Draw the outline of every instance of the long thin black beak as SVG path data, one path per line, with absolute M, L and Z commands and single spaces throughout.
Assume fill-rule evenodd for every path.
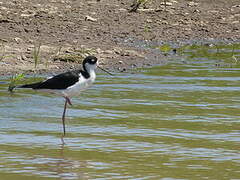
M 97 66 L 97 67 L 108 74 L 112 76 L 114 76 L 114 75 L 106 70 L 99 66 Z

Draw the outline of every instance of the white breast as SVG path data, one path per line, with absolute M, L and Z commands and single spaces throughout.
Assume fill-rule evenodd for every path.
M 88 88 L 92 85 L 95 80 L 96 76 L 94 71 L 92 72 L 90 72 L 90 77 L 86 79 L 85 77 L 80 74 L 79 81 L 75 84 L 69 87 L 65 90 L 64 89 L 62 93 L 66 96 L 70 97 L 79 95 L 80 93 Z

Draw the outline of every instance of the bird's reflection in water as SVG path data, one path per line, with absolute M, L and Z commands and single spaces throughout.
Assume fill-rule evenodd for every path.
M 84 160 L 73 160 L 67 156 L 68 147 L 66 147 L 66 144 L 62 144 L 59 146 L 59 150 L 56 153 L 57 155 L 54 159 L 47 161 L 39 167 L 38 172 L 39 170 L 38 174 L 45 176 L 47 174 L 48 177 L 54 177 L 64 179 L 89 179 L 89 175 L 88 175 L 84 169 L 88 168 L 88 162 Z M 45 157 L 48 158 L 49 160 L 49 157 Z

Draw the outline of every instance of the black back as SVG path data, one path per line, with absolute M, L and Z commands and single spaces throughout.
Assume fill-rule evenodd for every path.
M 79 79 L 79 73 L 82 71 L 80 70 L 74 70 L 76 71 L 71 71 L 57 75 L 40 83 L 34 87 L 32 88 L 35 89 L 65 89 L 71 86 L 76 83 Z
M 71 71 L 60 74 L 53 77 L 44 81 L 36 83 L 19 86 L 19 88 L 24 88 L 41 89 L 65 89 L 73 85 L 77 82 L 78 82 L 79 78 L 79 73 L 81 73 L 85 78 L 89 78 L 89 74 L 87 72 L 80 70 L 74 70 L 76 71 Z

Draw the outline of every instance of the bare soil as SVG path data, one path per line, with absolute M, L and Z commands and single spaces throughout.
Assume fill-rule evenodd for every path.
M 193 1 L 183 0 L 174 0 L 168 1 L 166 5 L 160 0 L 153 0 L 142 7 L 135 13 L 129 11 L 132 1 L 126 0 L 33 0 L 0 0 L 0 70 L 1 74 L 11 74 L 19 72 L 23 72 L 27 73 L 35 71 L 44 72 L 56 72 L 63 71 L 79 66 L 81 58 L 89 54 L 94 54 L 100 59 L 101 65 L 107 68 L 123 71 L 132 68 L 161 63 L 164 58 L 154 57 L 147 50 L 132 46 L 125 42 L 141 40 L 157 42 L 179 42 L 187 40 L 206 40 L 211 39 L 237 41 L 240 39 L 240 4 L 239 0 L 197 0 Z M 40 45 L 39 63 L 35 70 L 34 65 L 33 51 Z

